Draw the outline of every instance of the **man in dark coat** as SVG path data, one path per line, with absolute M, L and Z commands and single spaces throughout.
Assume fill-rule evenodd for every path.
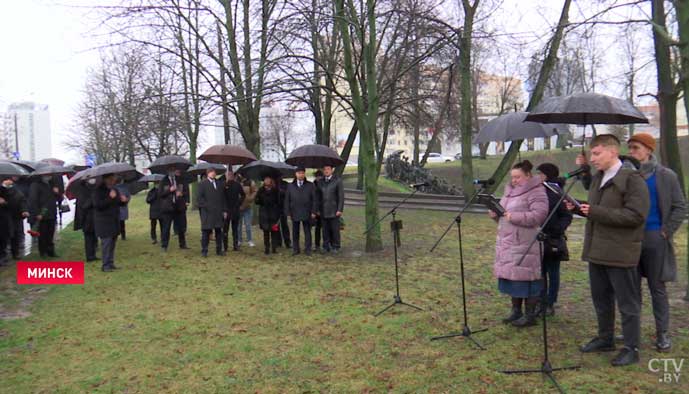
M 38 232 L 40 233 L 38 243 L 39 253 L 41 257 L 57 257 L 53 240 L 56 225 L 57 207 L 57 199 L 60 195 L 60 190 L 58 186 L 51 186 L 50 184 L 52 177 L 48 175 L 40 178 L 31 183 L 29 196 L 30 220 L 31 224 L 37 224 Z
M 28 194 L 24 194 L 17 185 L 18 176 L 4 181 L 4 185 L 7 189 L 9 199 L 8 201 L 11 214 L 11 225 L 10 248 L 12 254 L 12 258 L 16 260 L 20 259 L 23 253 L 25 246 L 25 241 L 24 220 L 29 217 L 29 211 L 27 199 Z
M 645 231 L 639 265 L 639 272 L 647 281 L 651 296 L 656 329 L 656 347 L 658 351 L 665 352 L 671 350 L 671 342 L 668 334 L 670 317 L 668 295 L 666 287 L 666 282 L 676 281 L 677 266 L 673 240 L 674 234 L 680 227 L 686 215 L 687 207 L 677 175 L 670 169 L 661 165 L 653 154 L 656 148 L 656 141 L 652 135 L 645 133 L 636 133 L 628 140 L 629 154 L 640 162 L 640 172 L 646 182 L 649 191 L 650 201 L 650 208 L 645 227 Z
M 6 265 L 10 262 L 7 257 L 7 251 L 11 236 L 12 230 L 12 216 L 10 208 L 10 203 L 11 197 L 9 194 L 9 188 L 5 187 L 5 179 L 0 188 L 0 266 Z
M 333 174 L 334 167 L 326 165 L 323 169 L 324 179 L 318 183 L 318 206 L 323 228 L 323 248 L 324 252 L 329 252 L 338 253 L 340 248 L 340 220 L 344 207 L 344 188 L 341 179 Z
M 161 247 L 163 251 L 167 251 L 170 238 L 170 232 L 173 221 L 174 222 L 178 237 L 180 249 L 188 249 L 186 242 L 186 235 L 187 223 L 186 212 L 189 201 L 189 188 L 182 178 L 180 170 L 175 170 L 173 166 L 168 172 L 167 176 L 161 180 L 158 190 L 158 196 L 161 206 Z
M 154 183 L 154 187 L 149 190 L 147 194 L 146 201 L 149 205 L 150 234 L 151 239 L 153 244 L 157 243 L 156 225 L 160 221 L 161 213 L 160 199 L 158 197 L 158 187 Z M 162 221 L 161 223 L 161 231 L 162 229 Z
M 296 178 L 288 187 L 285 195 L 284 208 L 284 215 L 291 218 L 292 222 L 293 248 L 293 255 L 300 254 L 300 226 L 303 228 L 305 241 L 304 250 L 306 255 L 311 255 L 311 220 L 315 220 L 315 214 L 317 210 L 315 196 L 315 185 L 305 179 L 305 168 L 298 168 L 296 171 Z
M 235 179 L 235 175 L 230 167 L 226 173 L 226 181 L 224 187 L 225 206 L 227 210 L 227 214 L 224 220 L 223 227 L 223 247 L 224 251 L 228 251 L 229 235 L 230 226 L 231 227 L 233 243 L 233 251 L 239 251 L 239 237 L 240 207 L 246 197 L 243 186 Z
M 101 242 L 102 250 L 102 272 L 111 272 L 117 268 L 114 263 L 115 246 L 119 233 L 120 228 L 119 217 L 120 207 L 128 202 L 127 198 L 119 193 L 115 186 L 117 182 L 117 176 L 112 173 L 103 177 L 103 181 L 98 187 L 93 194 L 94 216 L 95 232 Z
M 320 170 L 314 171 L 314 180 L 315 194 L 316 212 L 316 216 L 314 220 L 314 227 L 315 249 L 316 253 L 320 253 L 321 240 L 323 231 L 322 230 L 322 219 L 319 212 L 319 184 L 323 179 L 323 172 Z
M 291 248 L 291 240 L 289 227 L 288 223 L 289 223 L 287 216 L 282 212 L 280 218 L 280 224 L 279 224 L 281 236 L 278 246 L 282 246 L 283 242 L 286 248 Z M 279 192 L 280 200 L 280 206 L 283 207 L 286 194 L 287 190 L 289 184 L 283 179 L 281 175 L 277 175 L 275 178 Z
M 76 197 L 74 224 L 74 231 L 82 230 L 84 238 L 86 261 L 90 262 L 98 260 L 96 253 L 98 245 L 98 238 L 95 231 L 93 195 L 95 191 L 94 186 L 96 179 L 93 178 L 86 181 L 84 186 Z
M 222 182 L 216 180 L 216 171 L 211 168 L 206 171 L 207 177 L 199 183 L 198 189 L 197 200 L 199 210 L 202 234 L 201 241 L 201 252 L 203 257 L 207 257 L 210 238 L 211 233 L 214 232 L 215 238 L 216 254 L 220 256 L 224 255 L 222 240 L 222 229 L 224 220 L 228 215 L 224 191 Z
M 591 162 L 598 171 L 592 178 L 587 203 L 581 205 L 581 214 L 587 217 L 582 259 L 589 262 L 589 272 L 591 293 L 598 322 L 598 335 L 580 349 L 583 353 L 614 351 L 615 306 L 616 302 L 622 315 L 622 326 L 624 337 L 624 347 L 611 362 L 614 367 L 638 363 L 639 357 L 641 296 L 638 266 L 644 235 L 644 228 L 650 205 L 650 197 L 645 181 L 637 171 L 623 167 L 619 157 L 620 142 L 614 135 L 604 134 L 594 138 L 591 143 Z M 568 208 L 573 209 L 573 204 L 567 204 Z
M 280 217 L 283 211 L 280 201 L 279 191 L 275 185 L 272 177 L 265 177 L 262 187 L 258 191 L 256 197 L 256 203 L 259 207 L 259 225 L 263 232 L 265 254 L 273 253 L 277 253 L 277 247 L 280 241 L 279 225 Z

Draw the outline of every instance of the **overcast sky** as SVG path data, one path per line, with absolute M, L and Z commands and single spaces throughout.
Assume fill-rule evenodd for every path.
M 94 32 L 97 25 L 97 15 L 91 9 L 74 6 L 96 4 L 101 5 L 117 1 L 113 1 L 33 0 L 4 1 L 0 11 L 0 46 L 2 57 L 0 64 L 0 112 L 9 104 L 18 101 L 33 101 L 49 105 L 54 139 L 53 155 L 69 162 L 83 161 L 78 155 L 65 149 L 63 143 L 73 123 L 76 105 L 79 101 L 89 67 L 96 67 L 99 57 L 96 47 L 103 42 L 103 37 L 98 37 Z M 502 26 L 501 30 L 520 33 L 520 39 L 537 41 L 537 37 L 547 37 L 549 33 L 548 26 L 555 23 L 560 11 L 561 1 L 527 0 L 505 0 L 499 10 L 491 15 L 495 23 Z M 576 3 L 571 12 L 573 20 L 582 11 Z M 613 43 L 609 36 L 603 40 Z M 614 60 L 609 67 L 614 67 Z

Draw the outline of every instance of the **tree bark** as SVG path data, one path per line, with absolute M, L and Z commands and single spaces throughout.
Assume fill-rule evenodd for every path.
M 465 199 L 469 199 L 473 193 L 473 168 L 472 145 L 473 135 L 472 108 L 472 64 L 471 57 L 473 26 L 477 8 L 479 4 L 479 0 L 475 0 L 473 4 L 466 0 L 462 0 L 462 5 L 464 13 L 464 24 L 460 39 L 459 68 L 460 117 L 459 124 L 460 128 L 461 140 L 462 186 Z

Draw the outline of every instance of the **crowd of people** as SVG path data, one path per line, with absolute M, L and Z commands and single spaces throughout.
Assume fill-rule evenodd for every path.
M 593 165 L 597 171 L 593 176 L 590 171 L 582 178 L 589 200 L 578 205 L 568 200 L 559 205 L 565 181 L 553 163 L 540 164 L 535 177 L 532 164 L 527 160 L 517 163 L 511 170 L 511 179 L 500 202 L 506 212 L 501 217 L 491 211 L 490 215 L 499 223 L 494 266 L 499 291 L 511 297 L 512 309 L 503 321 L 517 327 L 534 326 L 538 314 L 554 315 L 560 284 L 560 262 L 569 259 L 566 231 L 572 220 L 572 212 L 587 218 L 585 231 L 582 260 L 588 263 L 591 296 L 598 323 L 598 334 L 580 349 L 583 353 L 616 351 L 616 341 L 624 345 L 611 362 L 613 366 L 629 365 L 639 361 L 642 278 L 646 278 L 651 297 L 656 331 L 655 339 L 657 351 L 666 352 L 671 349 L 669 330 L 669 305 L 666 283 L 676 280 L 677 267 L 673 245 L 673 236 L 687 216 L 687 206 L 677 175 L 671 170 L 659 164 L 655 155 L 656 141 L 650 134 L 637 133 L 627 141 L 630 160 L 620 160 L 620 140 L 613 135 L 597 135 L 590 144 L 590 159 L 582 154 L 577 159 L 577 165 Z M 615 304 L 621 313 L 622 335 L 615 336 Z M 531 243 L 539 233 L 543 234 L 541 243 Z M 544 308 L 537 308 L 542 295 L 546 300 Z M 546 224 L 544 219 L 554 210 L 552 217 Z
M 218 174 L 216 168 L 209 168 L 198 185 L 196 195 L 201 227 L 201 257 L 208 257 L 211 238 L 215 243 L 215 255 L 223 256 L 230 250 L 239 251 L 243 243 L 250 247 L 255 246 L 252 233 L 253 205 L 257 206 L 259 227 L 262 231 L 265 254 L 277 253 L 279 247 L 291 248 L 294 255 L 318 252 L 338 254 L 340 249 L 340 222 L 344 208 L 344 189 L 341 179 L 334 175 L 334 167 L 327 166 L 315 172 L 315 182 L 307 181 L 305 168 L 297 168 L 293 182 L 287 183 L 278 173 L 264 176 L 260 186 L 229 169 L 223 174 Z M 130 197 L 129 189 L 120 187 L 117 175 L 104 176 L 101 184 L 82 188 L 76 198 L 75 229 L 83 231 L 87 262 L 98 260 L 95 253 L 99 238 L 101 245 L 102 272 L 110 272 L 118 268 L 114 265 L 114 249 L 118 237 L 125 238 L 125 221 L 128 216 L 127 207 Z M 150 235 L 153 244 L 159 244 L 163 252 L 167 252 L 172 234 L 177 234 L 179 249 L 187 249 L 187 212 L 190 202 L 189 180 L 180 169 L 171 167 L 165 176 L 147 192 L 146 201 L 149 205 Z M 312 243 L 312 232 L 315 232 L 315 249 Z M 160 241 L 158 241 L 158 227 L 160 231 Z

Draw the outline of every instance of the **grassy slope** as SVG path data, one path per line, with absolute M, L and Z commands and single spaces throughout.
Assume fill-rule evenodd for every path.
M 538 375 L 510 376 L 496 372 L 501 369 L 539 367 L 541 359 L 540 327 L 518 330 L 498 323 L 508 309 L 507 297 L 499 295 L 491 272 L 495 225 L 484 216 L 469 215 L 464 219 L 468 301 L 472 328 L 490 328 L 475 337 L 486 345 L 487 351 L 476 351 L 470 342 L 460 339 L 430 342 L 429 337 L 458 328 L 459 316 L 457 246 L 453 231 L 432 256 L 427 250 L 449 220 L 447 213 L 400 211 L 398 218 L 404 220 L 401 274 L 402 299 L 425 308 L 421 313 L 398 307 L 376 319 L 372 314 L 391 302 L 394 289 L 391 249 L 375 255 L 363 255 L 362 209 L 348 209 L 343 254 L 336 258 L 319 256 L 292 258 L 283 250 L 279 256 L 264 257 L 259 248 L 247 249 L 224 258 L 198 258 L 198 214 L 190 212 L 190 251 L 179 251 L 173 246 L 166 256 L 148 242 L 144 198 L 137 195 L 132 204 L 127 241 L 117 244 L 117 273 L 102 274 L 95 265 L 87 265 L 85 286 L 46 287 L 16 287 L 13 268 L 0 270 L 0 300 L 5 309 L 20 308 L 27 295 L 40 294 L 30 308 L 32 315 L 23 319 L 0 321 L 0 393 L 54 392 L 59 393 L 229 393 L 382 392 L 427 393 L 530 393 L 553 392 L 553 388 Z M 558 379 L 570 393 L 676 393 L 689 391 L 686 368 L 680 386 L 657 383 L 659 376 L 647 370 L 648 359 L 659 355 L 650 348 L 653 326 L 648 297 L 644 298 L 642 362 L 630 368 L 614 369 L 608 365 L 611 355 L 581 355 L 576 348 L 596 332 L 585 265 L 577 261 L 564 263 L 560 308 L 551 325 L 552 360 L 555 365 L 581 364 L 581 372 L 557 372 Z M 687 304 L 679 301 L 686 283 L 686 270 L 682 265 L 679 284 L 671 284 L 674 351 L 665 357 L 685 357 L 689 352 Z M 81 235 L 67 230 L 57 249 L 66 261 L 82 258 Z M 572 256 L 579 255 L 583 222 L 577 221 L 571 230 Z M 686 261 L 684 242 L 680 243 L 680 261 Z

